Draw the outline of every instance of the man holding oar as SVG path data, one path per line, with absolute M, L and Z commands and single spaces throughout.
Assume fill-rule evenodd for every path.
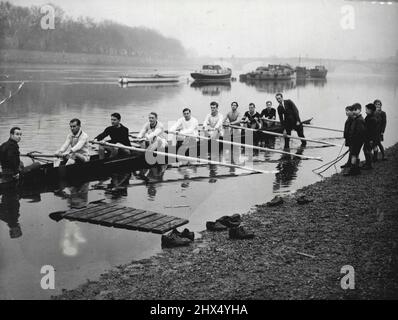
M 160 148 L 165 148 L 167 145 L 167 138 L 165 133 L 163 124 L 158 120 L 158 116 L 156 112 L 151 112 L 148 117 L 148 122 L 144 125 L 137 138 L 145 142 L 143 144 L 144 149 L 146 146 L 149 151 L 154 150 Z
M 238 103 L 235 101 L 231 103 L 231 111 L 228 112 L 224 120 L 224 125 L 234 125 L 239 126 L 241 121 L 240 112 L 236 109 L 238 109 Z M 240 129 L 232 129 L 228 127 L 225 130 L 225 135 L 229 137 L 231 141 L 233 140 L 233 136 L 240 137 L 241 131 L 240 133 Z
M 119 143 L 126 146 L 131 146 L 129 138 L 129 129 L 120 123 L 121 119 L 121 115 L 118 113 L 112 113 L 111 116 L 111 126 L 108 127 L 100 134 L 93 140 L 100 141 L 104 140 L 108 136 L 111 138 L 110 143 L 117 144 Z M 115 157 L 119 155 L 128 155 L 131 153 L 127 150 L 107 147 L 101 146 L 99 148 L 99 158 L 101 159 L 105 158 L 106 151 L 110 152 L 109 156 L 110 158 Z
M 24 173 L 29 171 L 39 166 L 37 162 L 25 167 L 23 163 L 20 159 L 19 145 L 18 144 L 21 140 L 22 136 L 22 132 L 21 128 L 17 127 L 13 127 L 10 131 L 10 136 L 8 140 L 0 146 L 0 162 L 2 170 L 2 177 L 8 180 L 19 179 L 20 173 Z
M 276 93 L 276 99 L 279 104 L 278 109 L 277 108 L 280 122 L 284 129 L 284 134 L 291 135 L 292 130 L 296 131 L 299 137 L 305 138 L 303 131 L 303 126 L 301 122 L 298 109 L 294 103 L 294 102 L 288 99 L 284 101 L 282 93 Z M 290 140 L 288 137 L 285 137 L 285 143 L 284 148 L 289 148 L 289 144 Z M 302 140 L 301 146 L 306 146 L 306 141 Z
M 222 136 L 223 136 L 223 117 L 221 113 L 219 113 L 218 108 L 218 103 L 214 101 L 210 103 L 211 111 L 211 113 L 207 115 L 205 119 L 203 124 L 204 128 L 204 132 L 206 137 L 210 137 L 212 139 L 217 139 Z
M 183 136 L 188 135 L 198 136 L 198 120 L 191 115 L 191 110 L 188 108 L 183 108 L 183 117 L 179 118 L 177 121 L 170 129 L 171 132 L 177 132 L 182 135 L 177 135 L 177 149 L 183 144 L 188 145 L 196 141 L 196 139 L 191 137 Z
M 60 158 L 67 158 L 66 166 L 71 165 L 77 162 L 87 162 L 90 160 L 89 149 L 89 138 L 87 134 L 81 129 L 81 120 L 75 118 L 70 121 L 70 127 L 71 133 L 67 137 L 64 143 L 61 148 L 54 154 Z M 56 159 L 54 162 L 54 167 L 58 167 L 61 163 L 63 159 Z

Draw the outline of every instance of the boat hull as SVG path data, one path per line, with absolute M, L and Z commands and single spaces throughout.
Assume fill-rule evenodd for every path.
M 207 82 L 226 81 L 230 81 L 232 73 L 230 72 L 226 73 L 214 74 L 209 74 L 197 72 L 193 72 L 195 73 L 191 73 L 191 77 L 197 81 Z
M 115 173 L 125 173 L 153 167 L 160 164 L 169 164 L 177 162 L 175 157 L 167 157 L 161 158 L 166 162 L 154 164 L 149 164 L 146 160 L 144 153 L 133 151 L 131 156 L 111 159 L 99 159 L 97 155 L 92 156 L 89 162 L 67 166 L 62 166 L 54 168 L 52 163 L 44 164 L 36 169 L 24 174 L 19 181 L 9 181 L 0 176 L 0 194 L 4 194 L 5 192 L 17 189 L 37 189 L 45 186 L 47 190 L 55 189 L 61 186 L 66 186 L 88 181 L 95 181 L 107 178 L 111 176 Z M 206 140 L 199 140 L 196 146 L 199 155 L 223 149 L 225 145 L 221 142 L 210 141 Z M 283 128 L 278 124 L 265 129 L 268 131 L 279 133 L 283 133 Z M 245 143 L 245 132 L 243 129 L 241 137 L 233 140 L 235 142 Z M 261 139 L 275 138 L 265 133 L 260 133 L 257 137 Z M 166 152 L 171 152 L 172 154 L 176 152 L 176 146 L 170 146 Z M 311 119 L 302 122 L 309 123 Z
M 177 76 L 172 76 L 168 77 L 164 76 L 160 76 L 158 77 L 122 77 L 119 79 L 119 83 L 125 84 L 134 83 L 174 83 L 179 82 L 179 77 Z

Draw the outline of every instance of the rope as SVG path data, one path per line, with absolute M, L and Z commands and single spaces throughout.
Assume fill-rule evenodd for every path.
M 323 173 L 324 172 L 337 163 L 342 160 L 345 156 L 345 155 L 349 153 L 349 150 L 348 150 L 342 154 L 341 155 L 342 148 L 342 146 L 337 157 L 329 162 L 319 167 L 312 170 L 312 172 L 319 174 Z M 314 172 L 319 170 L 323 168 L 324 168 L 325 166 L 326 168 L 319 172 Z

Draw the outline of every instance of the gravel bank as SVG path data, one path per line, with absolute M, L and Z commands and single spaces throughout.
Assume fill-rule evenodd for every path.
M 264 204 L 258 206 L 248 214 L 243 215 L 243 225 L 256 234 L 255 240 L 229 241 L 227 232 L 215 233 L 204 231 L 202 239 L 196 241 L 190 247 L 166 250 L 153 258 L 134 262 L 114 269 L 103 275 L 98 281 L 86 283 L 74 290 L 65 291 L 54 299 L 398 299 L 398 144 L 387 151 L 388 161 L 377 163 L 375 169 L 356 177 L 345 177 L 339 174 L 299 190 L 297 194 L 314 198 L 314 202 L 304 205 L 298 205 L 293 196 L 285 197 L 282 206 L 270 208 Z M 355 268 L 355 290 L 342 290 L 340 285 L 341 269 L 346 264 Z

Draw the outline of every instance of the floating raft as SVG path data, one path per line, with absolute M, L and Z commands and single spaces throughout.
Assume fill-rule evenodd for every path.
M 75 221 L 86 222 L 111 227 L 150 232 L 161 234 L 188 223 L 188 220 L 172 216 L 165 215 L 150 211 L 121 206 L 113 203 L 93 202 L 83 208 L 73 209 L 67 211 L 54 213 L 57 217 L 56 220 L 65 219 Z

